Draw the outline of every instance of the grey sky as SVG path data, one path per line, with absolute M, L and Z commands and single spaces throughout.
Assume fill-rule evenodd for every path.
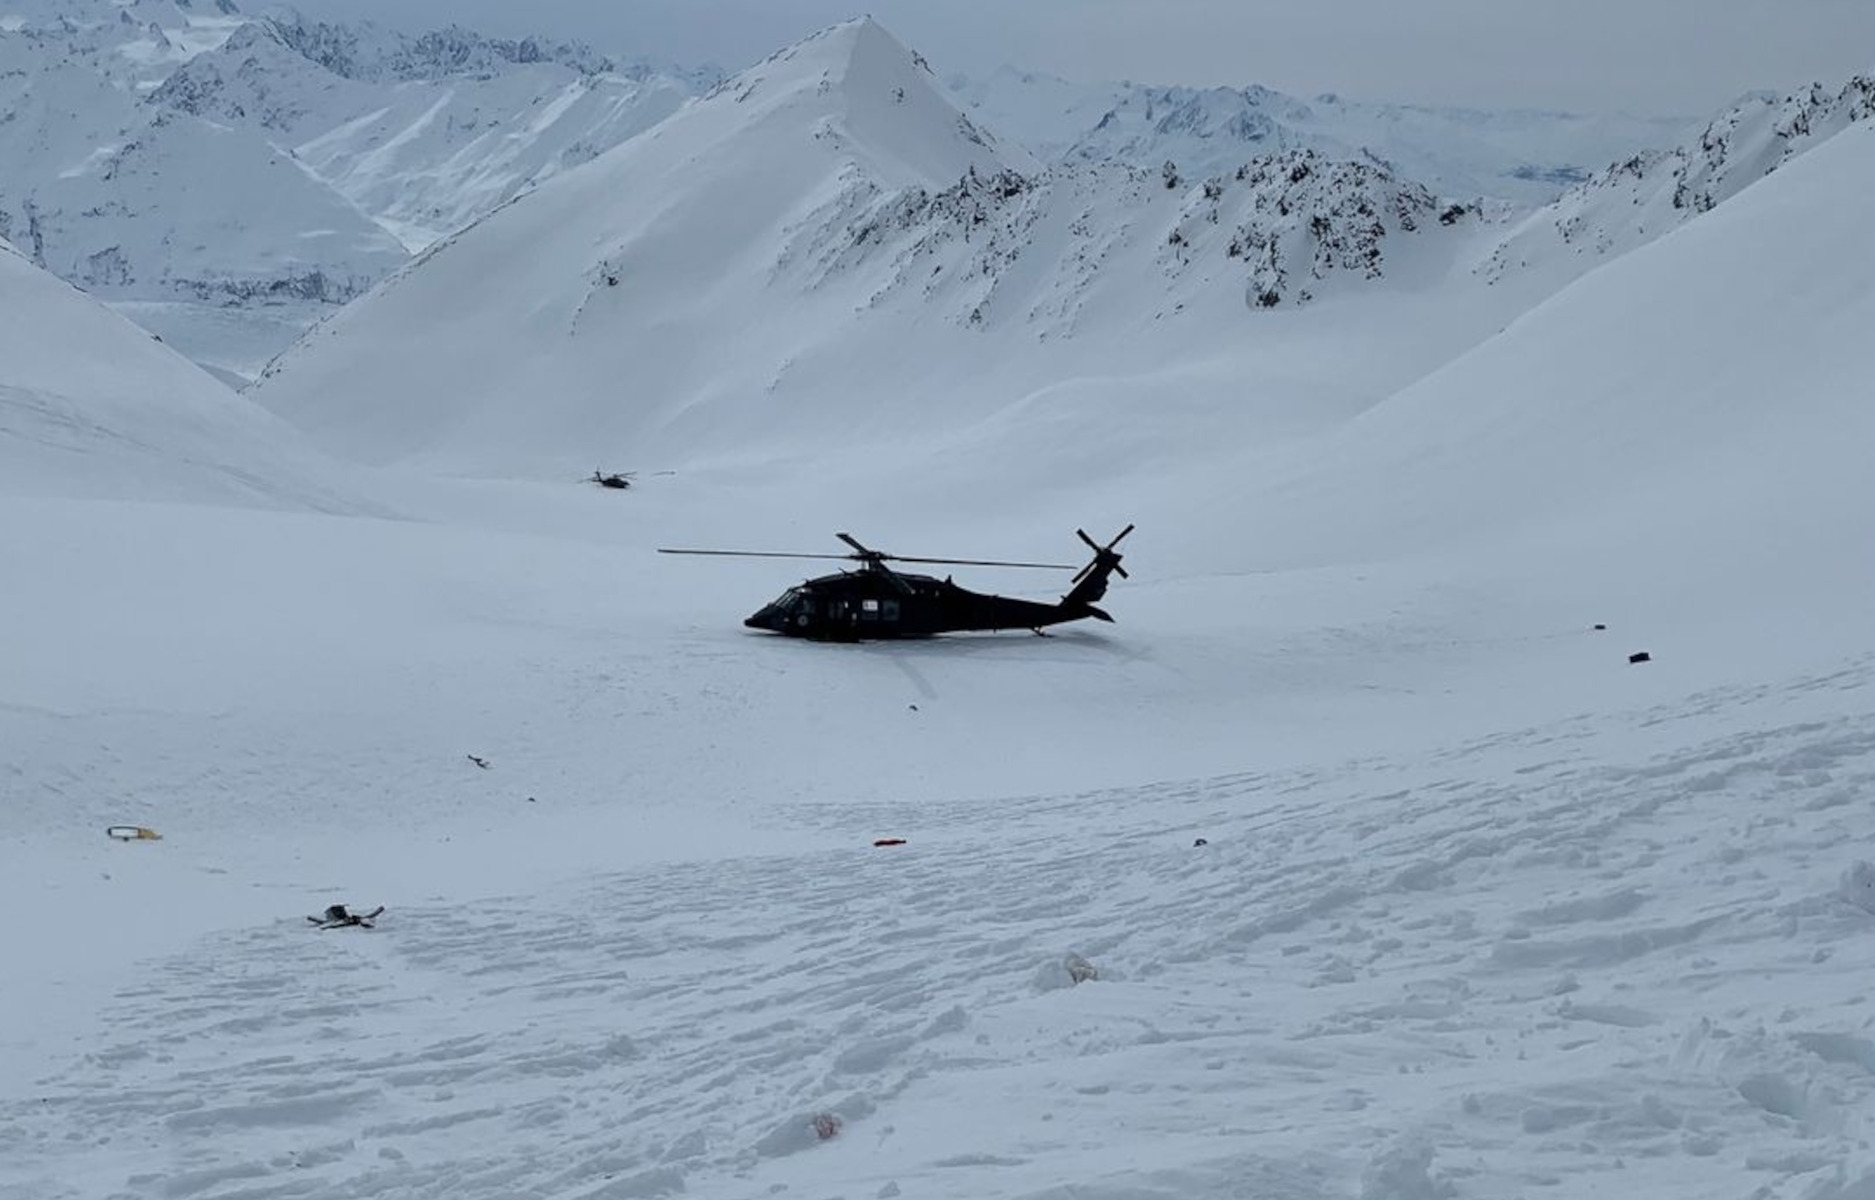
M 531 32 L 589 40 L 608 52 L 659 55 L 685 63 L 713 61 L 733 70 L 832 22 L 867 11 L 940 70 L 980 73 L 1006 62 L 1075 79 L 1267 86 L 1307 96 L 1327 90 L 1367 99 L 1493 107 L 1546 107 L 1701 115 L 1752 88 L 1785 90 L 1875 67 L 1875 0 L 1327 0 L 293 0 L 308 16 L 367 17 L 406 27 L 429 27 L 454 21 L 505 36 Z

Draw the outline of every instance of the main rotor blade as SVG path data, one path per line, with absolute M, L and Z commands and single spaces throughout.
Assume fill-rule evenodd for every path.
M 857 556 L 854 555 L 772 552 L 758 552 L 730 550 L 674 548 L 659 548 L 658 553 L 715 556 L 730 556 L 776 558 L 850 560 Z
M 890 561 L 925 564 L 942 564 L 1041 569 L 1074 570 L 1074 566 L 1067 564 L 1053 564 L 1003 561 L 997 560 L 963 560 L 944 558 L 912 557 L 892 555 L 881 555 Z
M 858 552 L 856 556 L 876 562 L 886 561 L 925 564 L 963 565 L 1043 569 L 1075 569 L 1068 565 L 1002 561 L 998 560 L 966 560 L 943 558 L 904 556 L 875 551 L 861 544 L 848 533 L 842 532 L 835 535 Z

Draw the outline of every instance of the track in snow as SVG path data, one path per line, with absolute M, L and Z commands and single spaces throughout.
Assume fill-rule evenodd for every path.
M 1100 793 L 951 805 L 803 806 L 800 822 L 909 833 L 908 846 L 646 868 L 469 905 L 392 903 L 378 931 L 308 931 L 297 912 L 199 941 L 120 994 L 95 1051 L 0 1101 L 0 1197 L 433 1198 L 814 1195 L 1221 1197 L 1249 1194 L 1419 1200 L 1444 1195 L 1863 1197 L 1874 1185 L 1875 1017 L 1866 1006 L 1866 949 L 1875 921 L 1851 879 L 1856 860 L 1874 858 L 1864 816 L 1875 773 L 1867 662 L 1786 688 L 1730 690 L 1624 721 L 1591 717 L 1404 761 L 1364 761 L 1326 772 L 1236 776 Z M 1101 979 L 1071 987 L 1061 960 L 1074 951 L 1100 967 Z M 1619 744 L 1644 748 L 1625 766 L 1604 763 Z M 823 1142 L 812 1123 L 834 1113 L 840 1132 Z

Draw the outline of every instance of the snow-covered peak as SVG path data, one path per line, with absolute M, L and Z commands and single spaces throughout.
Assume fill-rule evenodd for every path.
M 295 78 L 312 74 L 313 64 L 289 44 L 274 20 L 243 23 L 217 50 L 202 54 L 177 69 L 148 95 L 149 103 L 224 122 L 258 124 L 261 128 L 289 135 L 297 132 L 303 120 L 314 115 L 317 103 L 337 89 L 328 84 L 311 95 L 290 85 Z
M 1026 154 L 1007 155 L 938 92 L 921 60 L 870 20 L 835 26 L 742 72 L 649 131 L 576 170 L 567 171 L 450 239 L 282 357 L 261 383 L 263 402 L 367 461 L 397 458 L 435 447 L 440 436 L 483 450 L 553 447 L 616 437 L 672 416 L 706 386 L 754 404 L 800 346 L 793 325 L 816 312 L 824 317 L 811 341 L 837 336 L 875 283 L 859 279 L 801 303 L 802 274 L 828 244 L 901 194 L 923 194 L 1033 166 Z M 405 390 L 414 372 L 428 381 L 413 395 Z M 738 352 L 725 364 L 725 328 Z M 519 397 L 542 397 L 530 414 Z
M 1035 170 L 1035 160 L 1022 148 L 1005 146 L 961 112 L 939 88 L 924 58 L 908 49 L 871 17 L 861 17 L 824 29 L 721 83 L 708 98 L 771 111 L 787 107 L 814 114 L 814 137 L 835 137 L 886 186 L 944 186 L 973 170 L 987 174 L 1006 169 Z

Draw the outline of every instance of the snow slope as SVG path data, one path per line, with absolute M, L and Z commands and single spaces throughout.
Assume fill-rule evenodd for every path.
M 1735 565 L 1756 554 L 1787 555 L 1847 544 L 1864 530 L 1862 458 L 1875 424 L 1856 382 L 1875 370 L 1875 353 L 1858 332 L 1875 319 L 1875 291 L 1835 264 L 1863 241 L 1863 216 L 1847 198 L 1875 185 L 1875 128 L 1864 124 L 1833 137 L 1710 213 L 1584 277 L 1471 353 L 1351 422 L 1321 454 L 1325 467 L 1311 484 L 1323 514 L 1350 480 L 1373 475 L 1396 481 L 1403 494 L 1346 532 L 1360 551 L 1423 549 L 1460 534 L 1545 528 L 1545 540 L 1626 540 L 1624 514 L 1645 512 L 1647 537 L 1686 537 L 1705 555 L 1722 538 Z M 1671 571 L 1685 568 L 1669 542 L 1657 551 Z M 1312 540 L 1325 540 L 1325 518 L 1304 517 Z M 1479 496 L 1493 497 L 1490 513 L 1476 511 Z
M 79 498 L 227 503 L 279 508 L 359 511 L 364 505 L 345 481 L 349 473 L 306 447 L 297 432 L 233 393 L 142 330 L 28 262 L 8 244 L 0 241 L 0 498 Z M 28 519 L 9 503 L 9 521 Z
M 1356 101 L 1330 94 L 1307 101 L 1255 85 L 1239 89 L 1150 86 L 1135 83 L 1081 84 L 1005 67 L 982 80 L 953 75 L 947 85 L 982 123 L 1028 145 L 1047 161 L 1119 161 L 1154 170 L 1169 159 L 1194 176 L 1230 171 L 1247 158 L 1294 149 L 1311 149 L 1334 158 L 1375 157 L 1443 197 L 1467 200 L 1488 197 L 1526 205 L 1545 203 L 1608 163 L 1679 141 L 1691 122 L 1682 118 L 1531 111 L 1490 112 Z

